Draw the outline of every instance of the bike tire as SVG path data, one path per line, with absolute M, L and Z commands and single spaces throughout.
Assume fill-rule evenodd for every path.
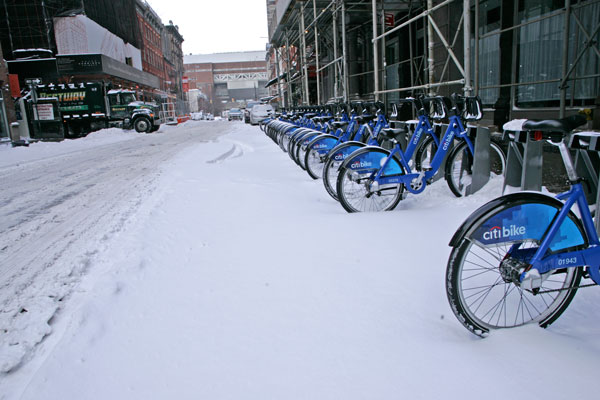
M 337 181 L 339 172 L 339 168 L 345 158 L 338 159 L 338 156 L 343 153 L 347 149 L 353 149 L 357 150 L 367 145 L 361 142 L 350 141 L 352 142 L 345 142 L 337 146 L 329 152 L 323 169 L 323 174 L 322 176 L 324 185 L 327 192 L 331 197 L 339 202 L 339 198 L 337 192 Z
M 556 215 L 562 205 L 558 200 L 545 195 L 528 193 L 518 193 L 501 197 L 485 205 L 475 212 L 476 217 L 466 221 L 452 240 L 453 248 L 448 261 L 446 273 L 446 287 L 447 297 L 452 310 L 462 325 L 475 335 L 485 337 L 491 330 L 511 328 L 531 323 L 536 323 L 545 328 L 554 322 L 567 308 L 575 295 L 582 276 L 582 267 L 571 267 L 553 271 L 544 282 L 538 293 L 523 289 L 507 276 L 507 266 L 510 261 L 517 260 L 510 255 L 518 248 L 521 254 L 532 256 L 553 219 L 552 215 Z M 547 216 L 536 222 L 540 237 L 510 239 L 492 244 L 483 244 L 481 237 L 489 225 L 502 229 L 513 221 L 508 218 L 502 227 L 495 226 L 498 219 L 508 215 L 516 215 L 519 210 L 538 208 L 549 211 Z M 565 251 L 587 247 L 588 243 L 580 220 L 571 212 L 568 217 L 571 229 L 579 230 L 580 244 L 555 251 Z M 527 263 L 527 257 L 523 256 L 518 262 Z M 560 290 L 553 292 L 546 292 L 549 290 Z
M 345 210 L 350 213 L 359 212 L 373 212 L 388 211 L 394 209 L 402 198 L 404 185 L 400 183 L 386 185 L 373 191 L 369 188 L 370 181 L 369 177 L 376 173 L 380 168 L 382 161 L 389 156 L 390 151 L 375 147 L 368 147 L 356 151 L 345 160 L 339 169 L 336 189 L 339 201 Z M 394 157 L 389 163 L 386 169 L 390 168 L 395 171 L 394 175 L 405 174 L 404 169 L 398 159 Z M 361 162 L 368 159 L 372 166 L 363 167 Z M 356 162 L 361 167 L 355 168 Z M 382 177 L 388 174 L 383 173 Z
M 296 158 L 298 161 L 298 165 L 304 170 L 306 170 L 305 158 L 308 145 L 311 141 L 323 134 L 322 133 L 314 132 L 302 138 L 296 147 Z
M 320 144 L 324 144 L 330 141 L 338 141 L 338 137 L 331 135 L 322 135 L 315 138 L 308 144 L 308 149 L 305 153 L 304 165 L 306 166 L 306 170 L 311 178 L 315 179 L 320 179 L 323 175 L 323 173 L 326 157 L 325 151 L 330 151 L 318 148 Z
M 473 156 L 469 150 L 467 144 L 463 141 L 452 149 L 446 161 L 445 172 L 445 179 L 450 189 L 456 197 L 461 197 L 465 195 L 467 188 L 472 184 L 472 176 Z M 502 148 L 496 142 L 490 141 L 490 174 L 503 176 L 506 166 L 506 156 Z
M 432 159 L 437 151 L 438 147 L 434 140 L 431 136 L 427 136 L 419 145 L 415 153 L 415 167 L 416 171 L 421 171 L 425 168 L 430 168 Z

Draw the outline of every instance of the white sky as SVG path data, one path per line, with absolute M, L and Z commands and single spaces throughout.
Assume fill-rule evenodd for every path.
M 266 0 L 146 0 L 158 14 L 166 26 L 171 19 L 174 24 L 179 26 L 179 32 L 184 36 L 183 50 L 184 54 L 204 54 L 224 52 L 264 50 L 268 39 Z

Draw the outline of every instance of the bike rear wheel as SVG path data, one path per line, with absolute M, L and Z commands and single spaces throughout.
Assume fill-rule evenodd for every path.
M 533 195 L 534 201 L 527 200 L 528 194 L 507 195 L 492 201 L 473 214 L 481 214 L 466 228 L 461 227 L 462 237 L 453 238 L 454 246 L 448 261 L 446 276 L 446 290 L 450 306 L 460 322 L 475 335 L 485 336 L 490 330 L 515 327 L 535 322 L 544 327 L 550 325 L 564 312 L 575 295 L 582 276 L 582 267 L 573 267 L 554 270 L 546 277 L 539 289 L 530 290 L 520 287 L 518 269 L 527 265 L 563 204 L 551 198 L 545 200 L 543 195 Z M 559 234 L 563 242 L 557 241 L 552 251 L 558 252 L 588 246 L 580 222 L 574 214 L 570 213 Z M 524 227 L 518 234 L 508 233 L 511 227 Z M 485 208 L 494 201 L 496 205 Z M 565 237 L 571 238 L 564 243 Z M 502 199 L 519 199 L 507 201 Z

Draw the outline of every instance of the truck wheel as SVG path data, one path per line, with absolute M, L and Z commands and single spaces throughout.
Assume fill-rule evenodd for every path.
M 140 133 L 144 133 L 149 131 L 151 127 L 151 124 L 147 117 L 140 117 L 135 120 L 134 125 L 136 132 Z

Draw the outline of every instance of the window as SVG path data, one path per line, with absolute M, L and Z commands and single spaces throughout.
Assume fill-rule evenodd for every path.
M 519 83 L 531 83 L 517 87 L 517 105 L 527 107 L 546 106 L 558 106 L 561 95 L 559 85 L 563 75 L 562 66 L 564 32 L 564 14 L 560 13 L 552 17 L 537 21 L 519 28 L 518 33 L 518 61 L 517 78 Z M 518 23 L 532 21 L 564 7 L 562 1 L 552 0 L 519 0 Z M 568 82 L 567 96 L 571 101 L 571 105 L 581 105 L 590 103 L 598 94 L 600 79 L 596 77 Z M 572 66 L 588 39 L 572 15 L 570 23 L 568 50 L 568 65 Z M 586 32 L 592 33 L 600 20 L 600 4 L 590 2 L 589 4 L 573 9 Z M 581 57 L 570 77 L 597 75 L 600 68 L 600 61 L 594 52 L 588 50 Z M 538 81 L 552 81 L 545 83 L 534 83 Z M 599 33 L 595 39 L 600 39 Z
M 481 39 L 479 43 L 479 87 L 492 86 L 500 84 L 500 34 L 494 34 Z M 502 4 L 501 0 L 488 0 L 480 3 L 479 22 L 479 36 L 499 31 L 501 28 Z M 494 104 L 500 95 L 500 88 L 480 89 L 479 94 L 484 104 Z M 472 57 L 476 56 L 473 52 Z

